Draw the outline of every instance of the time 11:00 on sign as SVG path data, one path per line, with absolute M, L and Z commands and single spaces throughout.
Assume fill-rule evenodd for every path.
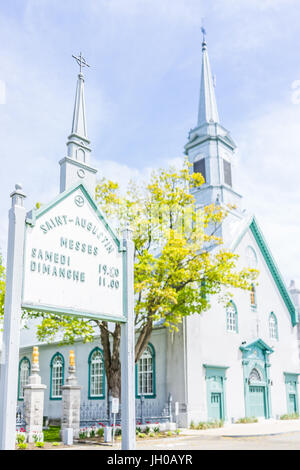
M 119 269 L 115 267 L 112 266 L 110 267 L 106 265 L 99 264 L 99 268 L 98 271 L 100 275 L 99 278 L 99 286 L 118 289 L 119 287 L 119 282 L 118 278 L 119 276 Z

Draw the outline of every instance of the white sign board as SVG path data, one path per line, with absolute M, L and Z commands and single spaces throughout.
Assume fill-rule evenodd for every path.
M 82 184 L 73 189 L 64 192 L 52 203 L 33 212 L 32 219 L 28 219 L 26 223 L 22 304 L 23 308 L 55 313 L 68 314 L 99 318 L 114 321 L 125 321 L 123 309 L 123 267 L 124 253 L 121 249 L 119 241 L 99 211 Z
M 117 414 L 119 411 L 119 398 L 114 398 L 113 396 L 112 401 L 111 407 L 111 411 L 113 414 Z

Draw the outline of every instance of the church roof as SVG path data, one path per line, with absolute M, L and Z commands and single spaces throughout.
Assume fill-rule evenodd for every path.
M 261 230 L 254 215 L 252 215 L 243 223 L 240 232 L 230 245 L 230 249 L 233 251 L 236 249 L 246 232 L 250 230 L 260 250 L 272 276 L 274 281 L 283 300 L 289 312 L 291 317 L 292 325 L 295 326 L 298 322 L 298 317 L 296 308 L 292 300 L 281 274 L 277 265 L 269 248 Z
M 263 350 L 264 351 L 270 354 L 270 353 L 274 352 L 274 349 L 266 344 L 261 338 L 259 338 L 254 341 L 250 343 L 242 344 L 242 346 L 240 346 L 240 350 L 243 351 L 251 351 L 252 348 L 256 346 Z

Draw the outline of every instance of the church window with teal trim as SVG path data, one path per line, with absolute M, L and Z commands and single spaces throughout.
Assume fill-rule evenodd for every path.
M 146 349 L 139 360 L 136 366 L 136 375 L 137 397 L 142 395 L 148 398 L 155 398 L 155 352 L 153 346 L 149 343 Z
M 269 335 L 270 339 L 274 339 L 278 340 L 278 326 L 277 319 L 274 313 L 272 312 L 269 317 Z
M 89 356 L 89 398 L 94 399 L 103 399 L 105 395 L 105 382 L 104 361 L 102 351 L 98 348 L 94 348 L 91 352 Z
M 51 367 L 50 390 L 50 399 L 62 399 L 62 387 L 64 383 L 64 358 L 60 353 L 56 353 L 52 358 L 50 367 Z
M 232 301 L 230 301 L 226 309 L 226 319 L 227 331 L 238 332 L 238 320 L 237 309 L 235 305 Z
M 256 309 L 257 305 L 256 294 L 256 289 L 254 284 L 251 285 L 250 296 L 250 304 L 252 309 Z
M 25 357 L 23 358 L 22 358 L 19 364 L 19 373 L 18 394 L 18 399 L 23 401 L 24 397 L 24 386 L 28 384 L 28 380 L 30 375 L 30 363 L 29 358 Z

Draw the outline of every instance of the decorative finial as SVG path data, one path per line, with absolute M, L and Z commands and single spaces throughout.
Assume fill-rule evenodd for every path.
M 122 230 L 122 236 L 124 240 L 132 240 L 133 230 L 130 225 L 129 221 L 127 221 L 124 228 Z
M 39 363 L 39 354 L 38 347 L 34 346 L 36 347 L 33 347 L 33 363 L 34 365 L 38 365 Z
M 80 51 L 79 57 L 72 55 L 72 56 L 76 61 L 80 68 L 80 75 L 82 75 L 82 68 L 86 66 L 89 67 L 91 66 L 86 62 L 86 61 L 82 55 L 82 54 Z
M 70 350 L 69 353 L 69 366 L 71 367 L 75 367 L 75 355 L 74 350 Z

